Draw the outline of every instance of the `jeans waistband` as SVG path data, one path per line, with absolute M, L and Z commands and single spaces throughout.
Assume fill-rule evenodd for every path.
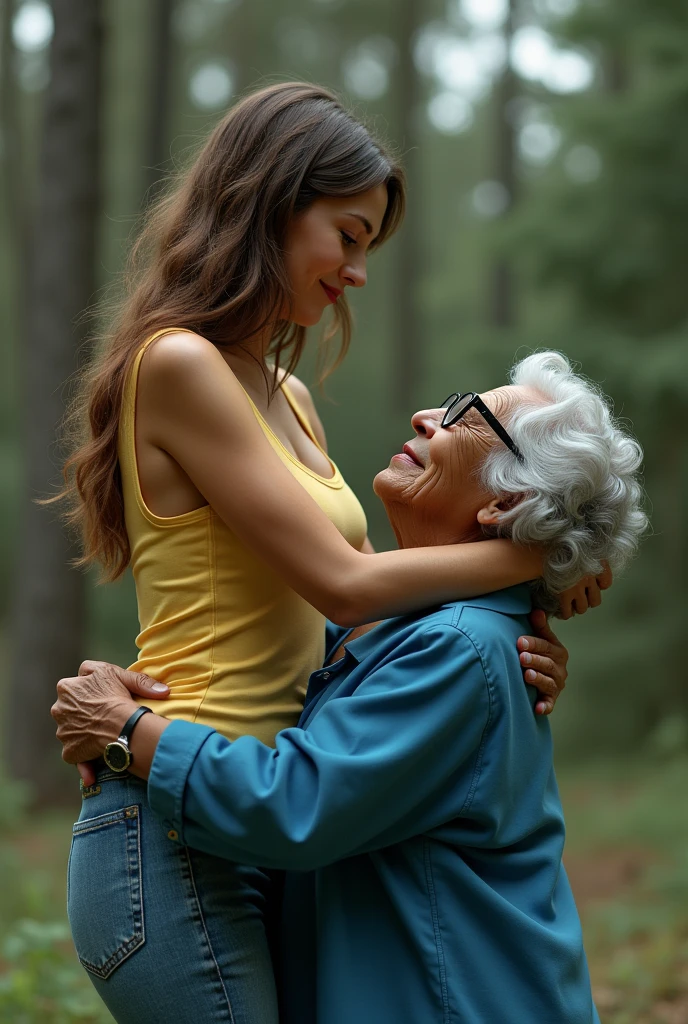
M 102 756 L 95 759 L 91 762 L 96 777 L 95 784 L 107 781 L 134 780 L 143 782 L 143 780 L 139 780 L 128 771 L 116 772 L 109 768 Z M 84 787 L 82 782 L 81 788 L 83 792 Z M 94 787 L 87 787 L 91 789 Z

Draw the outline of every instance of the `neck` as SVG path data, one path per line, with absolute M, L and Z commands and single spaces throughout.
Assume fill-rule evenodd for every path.
M 267 362 L 267 355 L 272 337 L 272 331 L 266 330 L 238 345 L 232 346 L 221 350 L 223 357 L 232 369 L 241 383 L 251 391 L 261 394 L 265 394 L 266 378 L 270 384 L 274 367 Z
M 399 548 L 427 547 L 476 542 L 486 538 L 477 521 L 452 523 L 453 524 L 439 523 L 429 520 L 420 521 L 403 510 L 388 508 L 387 513 L 396 537 Z

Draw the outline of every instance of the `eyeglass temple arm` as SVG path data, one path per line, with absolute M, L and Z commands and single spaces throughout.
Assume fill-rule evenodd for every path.
M 475 403 L 481 413 L 491 427 L 500 438 L 515 455 L 519 461 L 524 462 L 523 455 L 518 447 L 506 431 L 482 400 L 475 401 Z

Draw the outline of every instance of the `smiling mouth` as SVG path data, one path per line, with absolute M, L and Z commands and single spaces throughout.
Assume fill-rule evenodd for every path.
M 407 443 L 403 448 L 401 453 L 397 454 L 393 458 L 399 459 L 413 464 L 421 468 L 425 468 L 423 464 L 415 453 Z
M 320 281 L 321 286 L 325 292 L 328 298 L 331 303 L 335 303 L 340 295 L 343 293 L 339 290 L 332 288 L 324 283 L 325 282 Z
M 416 454 L 408 444 L 405 444 L 402 450 L 404 454 L 411 458 L 413 462 L 422 468 L 424 468 L 423 464 L 420 460 Z

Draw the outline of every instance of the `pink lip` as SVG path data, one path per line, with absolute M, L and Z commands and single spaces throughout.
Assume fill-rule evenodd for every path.
M 407 464 L 413 465 L 415 467 L 424 468 L 420 462 L 409 447 L 405 445 L 402 453 L 395 454 L 392 458 L 392 460 L 400 460 Z
M 331 303 L 335 303 L 340 295 L 342 294 L 342 291 L 331 287 L 327 285 L 320 281 L 321 287 L 322 287 Z
M 420 460 L 415 453 L 411 448 L 409 444 L 405 444 L 402 450 L 404 454 L 411 458 L 414 463 L 422 468 L 424 468 Z

